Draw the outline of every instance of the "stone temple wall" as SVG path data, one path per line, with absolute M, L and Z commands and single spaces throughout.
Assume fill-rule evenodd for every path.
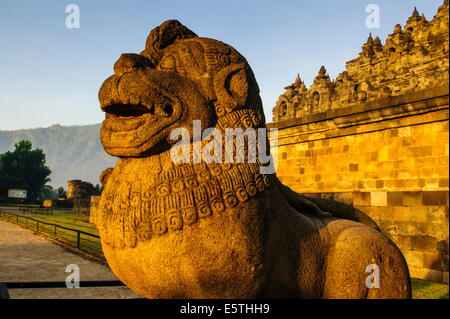
M 270 137 L 273 152 L 278 165 L 277 174 L 281 181 L 296 191 L 308 195 L 329 198 L 352 205 L 369 215 L 380 227 L 401 249 L 407 261 L 412 277 L 448 283 L 448 249 L 449 226 L 448 214 L 449 198 L 449 93 L 448 76 L 437 83 L 431 81 L 425 87 L 406 90 L 399 94 L 391 94 L 313 112 L 303 113 L 301 117 L 294 116 L 268 124 L 268 128 L 278 128 L 277 145 L 275 146 L 275 134 Z M 437 75 L 443 69 L 448 73 L 448 38 L 447 34 L 445 54 L 447 63 L 438 67 Z M 439 11 L 442 19 L 443 7 L 449 8 L 446 1 Z M 402 70 L 402 66 L 398 64 L 397 69 Z

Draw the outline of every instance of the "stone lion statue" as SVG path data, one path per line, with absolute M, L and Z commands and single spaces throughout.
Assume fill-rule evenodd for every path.
M 106 114 L 101 130 L 101 143 L 108 154 L 119 157 L 117 165 L 101 174 L 104 187 L 98 210 L 98 227 L 105 257 L 114 274 L 134 291 L 148 298 L 407 298 L 411 296 L 409 272 L 403 256 L 394 243 L 381 232 L 370 218 L 353 208 L 336 202 L 299 195 L 280 183 L 275 174 L 261 174 L 262 161 L 248 161 L 252 147 L 244 147 L 244 160 L 237 156 L 228 161 L 198 161 L 174 162 L 171 151 L 181 141 L 172 139 L 172 131 L 182 127 L 192 140 L 183 146 L 205 146 L 211 139 L 195 139 L 192 122 L 197 121 L 204 128 L 213 128 L 219 133 L 231 128 L 250 129 L 266 128 L 257 82 L 246 59 L 230 46 L 217 40 L 199 37 L 176 20 L 169 20 L 152 30 L 147 39 L 145 49 L 139 54 L 122 54 L 114 66 L 114 74 L 102 84 L 99 93 L 100 107 Z M 228 142 L 237 149 L 236 138 Z

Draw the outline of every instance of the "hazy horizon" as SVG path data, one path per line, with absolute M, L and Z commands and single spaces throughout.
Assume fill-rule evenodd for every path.
M 73 124 L 63 125 L 56 123 L 46 126 L 41 126 L 25 128 L 9 129 L 3 129 L 5 130 L 0 129 L 1 132 L 12 132 L 24 130 L 29 130 L 48 129 L 56 126 L 67 127 L 77 127 L 92 126 L 101 125 L 101 121 L 97 122 L 99 123 L 83 124 Z
M 30 1 L 12 2 L 0 0 L 0 40 L 4 45 L 1 53 L 0 104 L 1 110 L 0 131 L 44 128 L 57 124 L 64 126 L 80 126 L 98 124 L 104 119 L 98 105 L 97 93 L 102 81 L 112 74 L 113 64 L 121 53 L 130 52 L 138 53 L 144 48 L 146 37 L 151 30 L 167 19 L 177 19 L 200 36 L 215 38 L 233 46 L 247 58 L 256 76 L 260 89 L 267 122 L 271 122 L 272 110 L 279 95 L 283 93 L 285 86 L 293 82 L 298 72 L 308 87 L 311 83 L 323 64 L 333 79 L 345 69 L 345 62 L 357 57 L 370 31 L 374 36 L 379 36 L 383 43 L 397 23 L 403 26 L 415 7 L 431 21 L 443 0 L 376 1 L 352 0 L 344 2 L 330 2 L 325 0 L 307 1 L 290 1 L 282 4 L 266 1 L 250 1 L 243 3 L 239 1 L 215 2 L 201 0 L 189 3 L 178 1 L 131 1 L 126 3 L 82 0 L 74 2 L 80 9 L 80 29 L 68 29 L 65 24 L 67 3 L 54 0 L 43 2 Z M 367 4 L 373 4 L 380 6 L 380 28 L 368 29 L 365 24 Z

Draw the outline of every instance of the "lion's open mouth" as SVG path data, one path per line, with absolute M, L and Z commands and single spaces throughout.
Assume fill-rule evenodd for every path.
M 154 105 L 132 104 L 113 104 L 102 108 L 108 114 L 113 116 L 126 118 L 129 117 L 139 117 L 145 114 L 155 115 L 159 117 L 170 117 L 174 112 L 173 106 L 169 103 L 164 103 L 162 104 Z
M 104 112 L 106 113 L 105 122 L 106 126 L 113 131 L 128 131 L 136 129 L 142 125 L 147 121 L 157 121 L 159 119 L 167 118 L 174 114 L 174 109 L 171 104 L 167 103 L 162 105 L 154 105 L 148 106 L 141 104 L 113 104 L 103 107 Z
M 99 93 L 100 106 L 105 115 L 100 134 L 102 145 L 110 155 L 124 157 L 139 156 L 146 153 L 154 147 L 162 145 L 166 142 L 172 130 L 186 113 L 186 109 L 177 94 L 172 93 L 168 88 L 179 84 L 179 77 L 170 78 L 170 73 L 163 73 L 147 69 L 126 73 L 120 76 L 114 75 L 110 77 L 103 83 Z M 183 91 L 179 95 L 184 96 L 187 91 Z
M 142 105 L 113 104 L 112 104 L 103 108 L 105 115 L 105 119 L 104 123 L 105 127 L 113 132 L 127 131 L 131 131 L 136 129 L 143 125 L 146 121 L 151 119 L 153 115 L 154 110 L 148 108 Z
M 101 108 L 105 113 L 105 119 L 102 126 L 101 133 L 101 140 L 104 147 L 111 155 L 118 156 L 137 156 L 147 151 L 165 139 L 165 135 L 173 124 L 180 118 L 182 111 L 180 102 L 174 97 L 168 98 L 160 95 L 153 98 L 140 98 L 135 104 L 116 102 L 107 103 Z M 131 100 L 136 99 L 136 97 L 131 96 Z M 125 101 L 127 99 L 122 96 Z
M 114 104 L 108 106 L 104 108 L 104 110 L 107 114 L 107 116 L 110 115 L 117 117 L 138 117 L 145 114 L 154 114 L 154 107 L 150 108 L 150 109 L 141 104 L 136 105 L 128 104 Z

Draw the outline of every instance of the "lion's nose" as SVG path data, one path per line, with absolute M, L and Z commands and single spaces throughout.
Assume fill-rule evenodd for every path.
M 138 54 L 124 53 L 119 58 L 114 65 L 114 71 L 116 75 L 121 75 L 128 72 L 141 68 L 152 67 L 150 60 L 143 56 Z

